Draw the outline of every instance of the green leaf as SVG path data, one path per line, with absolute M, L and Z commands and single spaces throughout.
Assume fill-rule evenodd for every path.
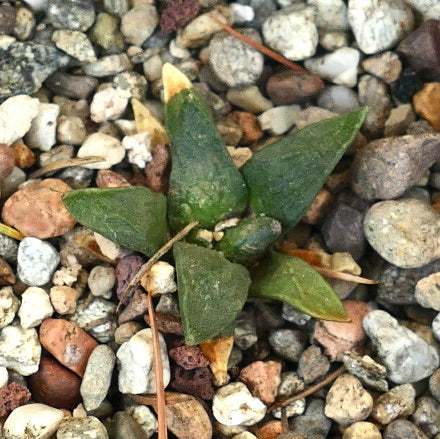
M 243 166 L 242 170 L 250 195 L 250 205 L 254 211 L 277 219 L 286 227 L 292 227 L 299 221 L 348 147 L 352 142 L 363 122 L 367 113 L 367 109 L 360 109 L 347 114 L 313 124 L 296 133 L 270 145 L 258 152 Z
M 224 333 L 236 319 L 246 300 L 250 282 L 250 277 L 247 269 L 243 266 L 229 262 L 219 252 L 183 242 L 175 243 L 173 250 L 177 275 L 179 302 L 184 331 L 186 345 L 194 345 L 208 339 Z
M 153 192 L 146 187 L 124 187 L 120 188 L 92 188 L 75 190 L 67 193 L 62 199 L 66 207 L 79 223 L 99 233 L 112 241 L 149 256 L 153 254 L 167 241 L 166 197 L 162 194 Z
M 298 258 L 281 253 L 271 251 L 252 274 L 252 283 L 250 289 L 251 296 L 282 301 L 311 316 L 319 319 L 339 321 L 347 321 L 348 317 L 342 304 L 338 297 L 330 286 L 317 271 L 304 261 Z

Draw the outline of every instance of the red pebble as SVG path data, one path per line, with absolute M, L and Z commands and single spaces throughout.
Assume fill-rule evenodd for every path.
M 170 349 L 169 352 L 170 357 L 180 366 L 186 370 L 191 370 L 197 368 L 205 367 L 209 365 L 209 361 L 207 359 L 203 354 L 198 346 L 188 346 L 184 345 L 182 346 L 178 346 Z
M 0 388 L 0 417 L 6 416 L 16 408 L 25 404 L 30 400 L 31 394 L 27 388 L 23 386 L 16 382 L 12 382 L 6 386 Z
M 164 9 L 160 18 L 160 25 L 162 32 L 167 32 L 165 33 L 176 31 L 182 27 L 197 15 L 201 7 L 198 0 L 171 0 Z

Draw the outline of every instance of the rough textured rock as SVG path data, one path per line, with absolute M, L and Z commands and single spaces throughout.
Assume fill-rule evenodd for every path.
M 192 396 L 206 400 L 210 400 L 214 397 L 213 375 L 208 367 L 203 367 L 190 370 L 186 370 L 178 366 L 171 367 L 171 376 L 170 387 L 177 391 L 192 395 Z
M 57 28 L 81 31 L 85 31 L 89 29 L 93 23 L 95 18 L 95 11 L 93 3 L 91 0 L 51 0 L 48 6 L 47 11 L 48 18 L 50 19 L 52 25 Z
M 330 429 L 332 421 L 324 414 L 325 406 L 325 402 L 321 399 L 315 398 L 311 398 L 307 405 L 306 411 L 304 415 L 296 416 L 292 419 L 291 424 L 292 430 L 303 436 L 300 437 L 308 438 L 325 439 Z
M 415 425 L 411 422 L 407 420 L 402 419 L 398 419 L 388 425 L 383 434 L 383 439 L 427 439 L 428 437 Z
M 6 416 L 15 409 L 27 403 L 31 399 L 31 394 L 28 389 L 15 381 L 14 381 L 9 384 L 4 384 L 0 389 L 0 416 Z
M 18 298 L 14 295 L 12 287 L 8 286 L 0 289 L 0 329 L 10 324 L 14 319 L 17 310 L 20 304 Z
M 108 439 L 108 434 L 106 429 L 102 423 L 95 417 L 91 416 L 84 417 L 66 417 L 59 426 L 57 433 L 57 439 L 69 439 L 73 438 L 96 439 Z
M 434 348 L 412 331 L 400 325 L 397 320 L 385 311 L 376 310 L 369 313 L 364 319 L 363 326 L 368 336 L 376 349 L 378 358 L 387 367 L 388 373 L 388 379 L 398 384 L 415 382 L 427 377 L 439 366 L 439 356 Z
M 330 367 L 330 363 L 326 356 L 321 353 L 321 349 L 317 346 L 312 345 L 304 351 L 300 359 L 298 366 L 298 373 L 303 379 L 306 384 L 310 384 L 327 373 Z
M 428 205 L 418 199 L 404 199 L 393 201 L 385 201 L 374 204 L 366 213 L 364 221 L 364 233 L 371 246 L 387 261 L 402 268 L 414 268 L 421 267 L 440 257 L 440 246 L 437 239 L 440 228 L 440 215 Z

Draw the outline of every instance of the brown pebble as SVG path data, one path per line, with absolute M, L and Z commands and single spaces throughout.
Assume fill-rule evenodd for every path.
M 155 192 L 167 193 L 168 187 L 168 181 L 171 168 L 171 162 L 169 146 L 160 144 L 154 148 L 153 155 L 153 160 L 148 163 L 145 168 L 146 186 Z
M 173 0 L 168 2 L 162 12 L 160 19 L 160 27 L 162 32 L 167 33 L 176 31 L 182 27 L 196 16 L 200 10 L 201 6 L 198 0 Z
M 254 432 L 258 439 L 277 439 L 279 435 L 283 432 L 282 422 L 277 420 L 272 420 L 255 429 Z
M 36 160 L 36 156 L 34 152 L 25 144 L 20 140 L 19 140 L 10 145 L 14 153 L 16 166 L 22 169 L 27 169 L 31 167 L 35 164 Z
M 414 95 L 413 100 L 414 109 L 417 114 L 427 120 L 436 131 L 440 131 L 440 108 L 438 104 L 440 97 L 440 82 L 433 82 L 429 83 L 426 83 L 421 90 Z
M 0 144 L 0 180 L 1 180 L 8 176 L 12 171 L 15 165 L 15 161 L 14 152 L 8 145 L 4 144 Z
M 319 320 L 315 326 L 313 340 L 323 346 L 325 354 L 329 356 L 332 361 L 341 361 L 342 355 L 345 351 L 358 349 L 362 344 L 365 339 L 365 334 L 361 324 L 366 314 L 373 309 L 364 302 L 359 301 L 345 300 L 343 304 L 348 316 L 352 321 L 347 323 Z
M 64 319 L 47 319 L 41 324 L 39 335 L 41 345 L 50 353 L 62 364 L 77 374 L 82 377 L 84 374 L 88 359 L 93 350 L 98 344 L 95 340 L 79 327 Z
M 76 222 L 72 215 L 67 210 L 62 201 L 62 196 L 71 189 L 68 185 L 61 180 L 49 178 L 40 182 L 24 187 L 13 194 L 5 203 L 2 210 L 3 221 L 7 224 L 16 228 L 24 235 L 45 239 L 63 235 L 72 230 Z
M 125 187 L 132 186 L 123 176 L 116 172 L 109 170 L 99 170 L 96 177 L 96 185 L 101 188 L 106 188 Z
M 0 286 L 13 285 L 16 281 L 16 277 L 13 270 L 9 265 L 4 259 L 0 258 Z
M 235 111 L 229 114 L 233 121 L 238 123 L 243 133 L 241 138 L 239 142 L 240 145 L 248 145 L 252 144 L 256 142 L 263 136 L 263 132 L 258 122 L 257 116 L 253 114 L 248 112 L 239 111 Z
M 175 316 L 167 314 L 160 313 L 156 313 L 156 324 L 159 332 L 178 335 L 183 335 L 183 328 L 182 323 L 180 317 Z M 149 315 L 145 314 L 144 318 L 146 323 L 150 325 Z
M 253 396 L 260 399 L 267 404 L 272 404 L 275 400 L 277 394 L 277 390 L 281 380 L 280 376 L 281 372 L 281 364 L 274 361 L 261 362 L 263 361 L 256 361 L 243 368 L 238 378 L 248 386 Z
M 311 205 L 310 205 L 303 218 L 303 220 L 305 223 L 313 225 L 321 223 L 334 201 L 334 197 L 328 190 L 323 188 L 319 191 Z
M 31 394 L 27 388 L 18 383 L 13 381 L 9 384 L 1 388 L 0 389 L 0 417 L 6 416 L 16 408 L 25 404 L 30 400 Z
M 16 24 L 16 15 L 15 10 L 10 4 L 5 2 L 5 3 L 0 4 L 0 34 L 5 35 L 12 33 Z
M 136 289 L 133 295 L 129 300 L 128 304 L 121 313 L 118 318 L 118 323 L 121 324 L 140 318 L 147 312 L 147 305 L 146 296 L 142 289 Z
M 266 86 L 266 90 L 269 97 L 275 105 L 287 105 L 297 103 L 301 103 L 317 95 L 324 87 L 323 81 L 318 77 L 305 72 L 295 72 L 290 70 L 286 70 L 272 75 L 268 80 Z
M 186 370 L 181 367 L 173 365 L 171 369 L 171 377 L 170 386 L 180 392 L 186 393 L 205 400 L 211 400 L 214 395 L 213 379 L 212 374 L 208 367 L 199 368 L 191 370 Z
M 71 410 L 78 405 L 81 400 L 80 390 L 81 380 L 76 374 L 63 366 L 55 360 L 49 357 L 43 356 L 40 362 L 39 370 L 28 378 L 33 400 L 37 402 L 43 403 L 56 408 Z
M 193 369 L 205 367 L 209 365 L 209 362 L 203 354 L 198 346 L 189 346 L 183 345 L 174 347 L 169 350 L 169 356 L 180 366 L 186 370 L 191 370 Z

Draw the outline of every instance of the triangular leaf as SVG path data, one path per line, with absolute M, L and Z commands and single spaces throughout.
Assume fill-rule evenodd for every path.
M 153 192 L 146 187 L 122 187 L 120 188 L 95 188 L 81 189 L 68 192 L 63 198 L 66 207 L 79 223 L 104 236 L 112 241 L 149 256 L 155 252 L 167 241 L 166 197 L 162 194 Z
M 321 275 L 308 264 L 299 258 L 272 251 L 252 273 L 252 283 L 250 289 L 250 294 L 255 297 L 278 300 L 287 303 L 300 311 L 319 319 L 341 321 L 347 321 L 347 316 L 341 301 L 327 282 L 323 279 Z
M 330 174 L 354 138 L 365 118 L 367 109 L 360 109 L 347 114 L 313 124 L 296 133 L 270 145 L 258 152 L 241 168 L 250 194 L 250 205 L 255 212 L 264 214 L 278 220 L 286 227 L 291 227 L 299 221 Z
M 244 266 L 229 262 L 219 252 L 183 242 L 175 243 L 173 250 L 176 267 L 180 309 L 184 330 L 186 345 L 194 345 L 223 333 L 235 320 L 246 300 L 250 282 L 249 273 Z

